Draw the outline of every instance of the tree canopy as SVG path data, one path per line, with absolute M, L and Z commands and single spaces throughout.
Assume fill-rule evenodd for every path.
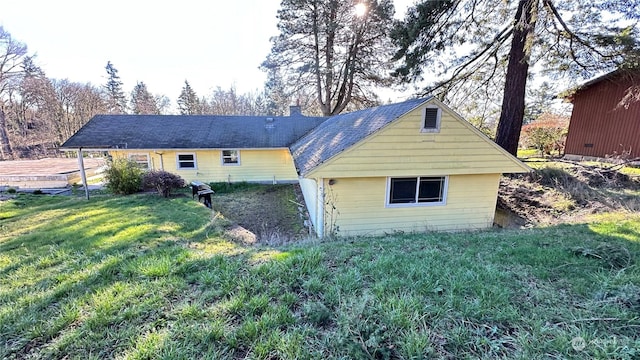
M 280 9 L 277 14 L 279 35 L 271 39 L 272 45 L 271 52 L 261 66 L 264 70 L 277 72 L 281 78 L 288 94 L 295 99 L 302 94 L 311 93 L 320 112 L 326 116 L 340 113 L 350 105 L 354 107 L 368 106 L 379 102 L 371 87 L 388 83 L 389 59 L 391 55 L 388 35 L 391 29 L 394 9 L 391 0 L 363 0 L 357 10 L 352 1 L 332 0 L 282 0 Z
M 431 93 L 446 99 L 464 99 L 483 88 L 500 86 L 502 90 L 502 102 L 496 142 L 515 155 L 524 113 L 527 81 L 533 74 L 550 77 L 555 80 L 571 81 L 592 76 L 599 72 L 612 70 L 619 67 L 637 67 L 638 63 L 637 21 L 640 17 L 640 1 L 592 0 L 559 1 L 549 0 L 492 1 L 488 0 L 453 0 L 431 1 L 422 0 L 410 8 L 404 20 L 396 25 L 391 35 L 398 50 L 393 58 L 402 62 L 393 74 L 405 81 L 426 80 L 430 83 L 422 92 Z

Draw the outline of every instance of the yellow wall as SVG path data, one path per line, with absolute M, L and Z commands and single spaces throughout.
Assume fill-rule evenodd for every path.
M 449 176 L 446 205 L 402 207 L 386 208 L 387 177 L 339 178 L 331 186 L 325 178 L 325 197 L 329 203 L 325 208 L 325 234 L 331 234 L 330 213 L 332 204 L 336 205 L 337 211 L 333 216 L 338 227 L 337 236 L 366 235 L 380 235 L 396 231 L 411 232 L 444 231 L 456 231 L 486 228 L 492 226 L 497 196 L 500 174 L 485 174 L 481 175 L 455 175 Z
M 162 162 L 165 170 L 179 175 L 189 182 L 195 180 L 206 182 L 239 182 L 243 181 L 254 182 L 296 182 L 298 178 L 291 156 L 288 149 L 241 150 L 240 149 L 240 165 L 222 165 L 221 156 L 221 150 L 186 150 L 182 151 L 168 150 L 155 150 L 163 153 Z M 129 154 L 147 154 L 151 157 L 152 169 L 160 169 L 160 156 L 152 150 L 115 150 L 110 152 L 113 157 L 125 157 Z M 177 169 L 177 153 L 196 153 L 196 169 Z
M 339 154 L 306 175 L 310 177 L 348 177 L 395 176 L 428 175 L 468 174 L 506 173 L 511 172 L 527 172 L 527 168 L 505 152 L 494 143 L 481 135 L 475 128 L 438 102 L 434 104 L 442 108 L 441 125 L 439 133 L 420 133 L 423 107 L 415 109 L 368 138 Z

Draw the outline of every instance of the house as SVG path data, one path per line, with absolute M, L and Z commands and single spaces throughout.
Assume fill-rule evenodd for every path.
M 497 145 L 437 99 L 430 97 L 381 106 L 325 118 L 304 117 L 298 111 L 288 117 L 174 116 L 96 116 L 62 146 L 66 149 L 84 149 L 107 150 L 114 156 L 127 156 L 150 168 L 161 168 L 178 174 L 188 180 L 217 181 L 299 182 L 316 234 L 321 237 L 329 234 L 348 235 L 375 235 L 396 232 L 452 231 L 492 227 L 501 173 L 529 172 L 529 168 Z
M 179 175 L 188 181 L 221 182 L 239 182 L 288 183 L 297 182 L 298 178 L 288 149 L 289 145 L 325 120 L 325 117 L 308 117 L 301 114 L 298 107 L 292 107 L 291 116 L 200 116 L 168 115 L 97 115 L 62 145 L 62 149 L 82 149 L 86 151 L 108 151 L 113 158 L 128 157 L 147 169 L 162 169 Z
M 640 97 L 640 71 L 633 72 L 617 70 L 589 81 L 580 86 L 569 99 L 573 104 L 573 109 L 570 121 L 565 148 L 565 156 L 572 159 L 593 158 L 604 158 L 614 156 L 623 156 L 629 158 L 640 157 L 640 102 L 636 100 Z

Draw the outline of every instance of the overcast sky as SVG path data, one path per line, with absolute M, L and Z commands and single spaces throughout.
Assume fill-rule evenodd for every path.
M 266 75 L 257 68 L 270 51 L 269 38 L 277 34 L 276 15 L 281 0 L 185 0 L 181 1 L 151 0 L 112 0 L 101 2 L 85 0 L 2 0 L 0 7 L 0 24 L 17 40 L 27 44 L 30 53 L 37 53 L 36 62 L 43 68 L 48 77 L 101 85 L 106 82 L 105 64 L 110 60 L 118 71 L 128 94 L 137 81 L 144 81 L 151 93 L 167 95 L 174 103 L 187 79 L 199 96 L 208 95 L 217 85 L 226 88 L 234 84 L 239 92 L 247 92 L 262 88 Z M 414 0 L 395 0 L 396 16 L 401 16 Z

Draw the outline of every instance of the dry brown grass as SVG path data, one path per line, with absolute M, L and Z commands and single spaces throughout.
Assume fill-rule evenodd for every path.
M 503 177 L 499 192 L 498 207 L 510 212 L 523 219 L 524 223 L 545 225 L 566 222 L 581 222 L 591 214 L 615 211 L 640 211 L 640 181 L 613 168 L 595 165 L 586 165 L 566 163 L 549 163 L 544 166 L 528 174 Z

